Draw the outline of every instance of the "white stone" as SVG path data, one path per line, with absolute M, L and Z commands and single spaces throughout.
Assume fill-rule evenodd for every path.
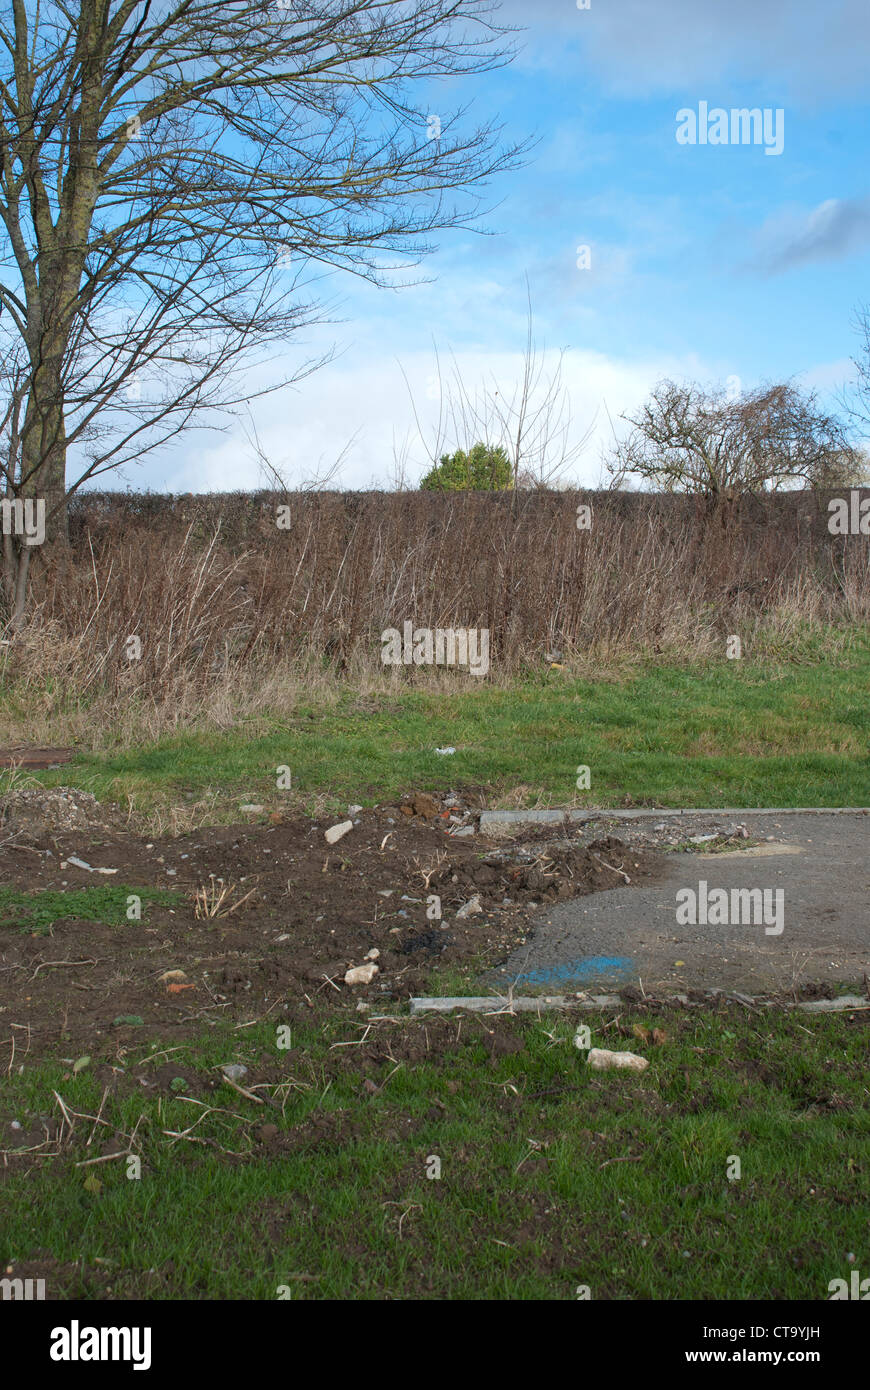
M 328 844 L 334 844 L 354 828 L 352 820 L 346 820 L 331 827 L 325 831 L 325 838 Z
M 345 973 L 344 982 L 349 985 L 369 984 L 374 978 L 379 971 L 379 966 L 373 961 L 368 962 L 370 963 L 360 966 L 351 968 Z
M 473 915 L 477 915 L 483 912 L 480 895 L 476 894 L 457 911 L 456 916 L 457 919 L 465 919 Z
M 594 1048 L 589 1050 L 587 1061 L 589 1066 L 596 1070 L 623 1069 L 642 1071 L 648 1067 L 649 1063 L 647 1059 L 631 1052 L 617 1052 Z

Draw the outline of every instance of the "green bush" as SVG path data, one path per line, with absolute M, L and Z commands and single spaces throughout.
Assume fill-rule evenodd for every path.
M 477 442 L 467 454 L 461 448 L 452 455 L 443 455 L 438 465 L 434 466 L 420 483 L 420 489 L 442 491 L 471 490 L 492 491 L 508 489 L 513 486 L 511 464 L 503 447 Z

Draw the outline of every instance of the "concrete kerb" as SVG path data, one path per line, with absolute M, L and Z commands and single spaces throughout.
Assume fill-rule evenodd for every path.
M 626 820 L 704 817 L 726 818 L 752 816 L 797 815 L 869 815 L 870 807 L 826 807 L 804 808 L 783 807 L 745 808 L 656 808 L 622 809 L 558 808 L 542 810 L 494 810 L 481 812 L 479 826 L 481 833 L 526 825 L 575 824 L 603 820 Z
M 619 995 L 594 995 L 583 998 L 555 995 L 551 996 L 525 996 L 411 997 L 410 1002 L 410 1016 L 428 1013 L 450 1013 L 459 1010 L 486 1014 L 531 1012 L 542 1014 L 551 1010 L 573 1009 L 598 1011 L 624 1006 L 625 1002 Z M 795 1002 L 749 996 L 740 992 L 711 989 L 705 992 L 705 1001 L 691 1001 L 686 994 L 649 997 L 649 1007 L 678 1004 L 684 1007 L 722 999 L 755 1008 L 778 1007 L 812 1013 L 853 1011 L 870 1009 L 870 999 L 855 995 L 843 995 L 836 998 Z

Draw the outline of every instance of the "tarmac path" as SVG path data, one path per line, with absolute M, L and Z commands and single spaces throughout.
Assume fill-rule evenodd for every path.
M 860 983 L 865 972 L 870 973 L 870 815 L 781 813 L 758 816 L 747 810 L 738 814 L 750 837 L 764 842 L 756 847 L 723 853 L 676 853 L 665 856 L 666 873 L 655 885 L 628 885 L 557 904 L 534 919 L 529 938 L 488 981 L 502 989 L 513 983 L 521 993 L 605 987 L 641 981 L 644 987 L 672 992 L 693 988 L 737 989 L 751 994 L 820 981 Z M 685 836 L 698 832 L 687 818 Z M 722 829 L 734 829 L 733 813 Z M 762 890 L 751 898 L 739 890 Z M 710 815 L 702 822 L 709 834 Z M 714 892 L 725 888 L 727 899 Z

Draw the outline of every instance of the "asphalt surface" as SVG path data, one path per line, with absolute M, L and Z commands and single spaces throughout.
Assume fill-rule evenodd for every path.
M 655 885 L 628 885 L 565 902 L 541 912 L 533 922 L 529 938 L 487 982 L 502 989 L 512 984 L 524 993 L 578 990 L 641 982 L 645 988 L 675 990 L 718 987 L 756 993 L 823 981 L 859 983 L 870 970 L 870 816 L 865 814 L 757 816 L 741 811 L 740 820 L 758 846 L 729 853 L 672 853 L 663 857 L 664 875 Z M 686 836 L 716 828 L 708 816 L 696 827 L 690 822 L 680 828 Z M 718 922 L 716 889 L 726 889 L 723 916 Z M 762 890 L 754 899 L 732 896 L 732 890 Z M 706 895 L 709 921 L 704 922 L 702 904 Z M 625 857 L 625 869 L 630 873 L 630 851 Z M 694 904 L 696 921 L 686 921 Z M 733 814 L 723 831 L 733 830 Z

